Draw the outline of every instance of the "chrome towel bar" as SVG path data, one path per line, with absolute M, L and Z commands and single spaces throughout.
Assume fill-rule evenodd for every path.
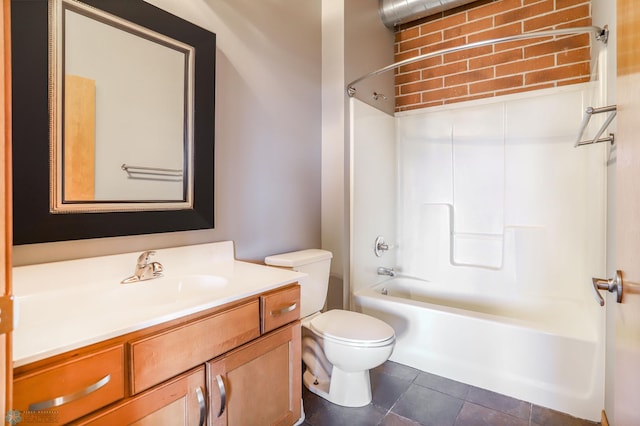
M 614 134 L 610 133 L 608 137 L 600 138 L 602 134 L 610 124 L 617 114 L 617 105 L 611 105 L 604 107 L 596 108 L 590 107 L 586 108 L 581 125 L 579 133 L 574 146 L 575 147 L 602 142 L 609 142 L 614 145 Z M 595 114 L 605 113 L 606 112 L 610 112 L 610 114 L 602 125 L 593 139 L 589 140 L 581 140 L 591 118 Z
M 134 173 L 137 174 L 157 175 L 164 176 L 182 176 L 183 172 L 181 169 L 171 169 L 163 168 L 147 167 L 137 166 L 122 164 L 121 169 L 127 173 L 130 174 Z

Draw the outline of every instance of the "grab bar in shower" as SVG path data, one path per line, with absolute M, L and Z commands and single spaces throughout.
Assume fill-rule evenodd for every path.
M 617 114 L 617 105 L 611 105 L 604 107 L 596 108 L 590 107 L 586 108 L 580 128 L 579 134 L 576 140 L 574 147 L 603 142 L 610 142 L 612 145 L 615 141 L 613 133 L 610 133 L 608 137 L 600 138 L 602 134 L 610 124 Z M 595 114 L 605 113 L 606 112 L 611 112 L 600 128 L 593 139 L 587 140 L 582 140 L 583 135 L 592 116 Z

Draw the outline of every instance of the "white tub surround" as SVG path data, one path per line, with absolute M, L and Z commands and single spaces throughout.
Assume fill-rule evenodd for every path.
M 120 284 L 122 280 L 132 275 L 140 252 L 18 267 L 13 269 L 13 277 L 17 322 L 13 335 L 13 352 L 14 368 L 68 351 L 258 294 L 299 280 L 304 274 L 235 260 L 233 241 L 221 242 L 157 250 L 152 260 L 162 263 L 164 270 L 164 277 L 128 284 Z
M 351 280 L 355 309 L 382 319 L 394 327 L 398 339 L 392 360 L 480 387 L 486 388 L 590 420 L 599 420 L 604 398 L 604 311 L 593 298 L 591 277 L 605 276 L 607 169 L 611 148 L 605 143 L 574 148 L 586 107 L 604 105 L 598 81 L 398 113 L 390 124 L 387 116 L 360 105 L 354 109 L 356 129 L 368 128 L 373 115 L 382 124 L 395 128 L 395 152 L 386 163 L 379 157 L 374 167 L 396 171 L 396 194 L 370 186 L 366 174 L 355 172 L 353 181 L 352 240 L 355 251 Z M 391 296 L 383 296 L 368 289 L 389 278 L 376 274 L 376 266 L 394 267 L 398 278 L 414 277 L 410 284 L 388 285 Z M 352 140 L 354 163 L 371 158 L 367 133 L 361 129 Z M 373 240 L 383 232 L 393 247 L 381 257 L 374 256 Z M 389 214 L 378 214 L 385 209 L 396 211 L 395 237 L 387 231 Z M 585 134 L 593 135 L 605 117 L 594 117 Z M 378 203 L 362 203 L 362 192 Z M 375 138 L 376 146 L 388 146 Z

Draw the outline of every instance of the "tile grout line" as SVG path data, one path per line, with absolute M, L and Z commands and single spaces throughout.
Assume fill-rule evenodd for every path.
M 461 405 L 459 410 L 455 417 L 454 422 L 452 426 L 454 426 L 456 425 L 460 415 L 463 409 L 465 404 L 467 403 L 466 398 L 462 400 L 460 401 L 462 401 L 462 405 Z
M 456 415 L 454 422 L 451 426 L 455 426 L 459 416 L 464 406 L 467 401 L 467 397 L 469 392 L 469 387 L 467 389 L 463 398 L 458 397 L 442 391 L 442 390 L 427 386 L 424 386 L 418 383 L 415 383 L 415 380 L 419 377 L 420 373 L 418 373 L 411 383 L 423 388 L 431 390 L 431 391 L 439 393 L 458 400 L 462 402 L 461 406 Z M 471 386 L 472 385 L 464 384 L 468 387 Z M 418 420 L 410 419 L 416 422 Z M 404 391 L 406 392 L 408 389 Z M 433 373 L 428 373 L 431 374 Z M 461 383 L 463 382 L 458 382 Z
M 395 400 L 394 402 L 385 414 L 378 425 L 379 426 L 380 426 L 386 417 L 391 413 L 393 408 L 397 405 L 398 401 L 405 395 L 408 390 L 415 381 L 419 374 L 419 372 L 411 381 L 409 385 Z M 399 414 L 393 413 L 401 417 L 405 418 L 407 417 L 401 416 Z M 416 422 L 418 422 L 414 419 L 407 419 Z

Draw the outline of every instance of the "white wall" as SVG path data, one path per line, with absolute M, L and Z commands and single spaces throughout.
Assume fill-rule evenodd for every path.
M 217 34 L 216 72 L 215 209 L 215 230 L 208 230 L 19 246 L 14 248 L 14 264 L 25 264 L 232 239 L 236 242 L 236 255 L 241 259 L 261 260 L 266 255 L 290 250 L 320 246 L 321 152 L 321 3 L 294 0 L 230 1 L 202 0 L 148 0 L 153 4 Z

